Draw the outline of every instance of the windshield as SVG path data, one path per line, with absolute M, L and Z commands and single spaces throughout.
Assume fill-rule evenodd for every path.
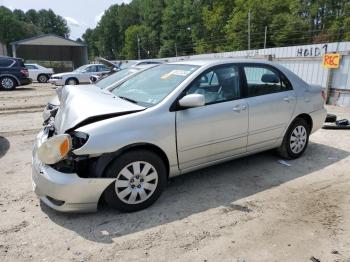
M 158 103 L 162 100 L 182 82 L 198 68 L 198 66 L 178 64 L 164 64 L 149 69 L 142 72 L 124 82 L 111 92 L 117 96 L 126 100 L 148 107 L 152 106 Z
M 106 77 L 95 83 L 95 85 L 102 89 L 104 89 L 114 84 L 120 80 L 128 75 L 132 74 L 133 73 L 137 71 L 134 71 L 126 69 L 121 69 L 123 70 L 118 71 L 107 77 Z
M 74 70 L 76 72 L 81 72 L 85 70 L 89 65 L 84 65 Z

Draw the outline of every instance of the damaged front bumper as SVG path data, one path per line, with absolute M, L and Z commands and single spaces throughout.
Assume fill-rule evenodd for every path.
M 97 210 L 98 203 L 101 196 L 104 191 L 115 180 L 108 178 L 84 178 L 80 177 L 75 173 L 64 173 L 56 170 L 50 166 L 43 164 L 38 158 L 36 153 L 37 149 L 48 137 L 48 132 L 45 127 L 37 136 L 35 142 L 32 157 L 32 182 L 34 191 L 45 204 L 58 211 L 67 212 L 93 212 Z

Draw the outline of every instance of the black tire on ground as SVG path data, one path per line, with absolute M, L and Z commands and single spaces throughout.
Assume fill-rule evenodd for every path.
M 311 131 L 309 126 L 305 120 L 301 118 L 296 118 L 292 123 L 285 134 L 282 144 L 277 150 L 280 156 L 281 156 L 286 159 L 294 159 L 299 157 L 303 154 L 306 149 L 308 144 L 310 131 Z M 305 133 L 305 139 L 303 136 L 297 137 L 295 132 L 298 132 L 298 129 L 302 133 L 306 132 Z M 303 147 L 298 150 L 295 149 L 295 143 L 300 144 L 304 144 Z M 296 142 L 292 144 L 292 139 L 294 142 L 295 138 L 297 140 Z
M 49 80 L 49 76 L 45 74 L 40 74 L 39 76 L 38 74 L 37 81 L 40 83 L 45 83 Z
M 325 122 L 330 123 L 332 123 L 336 122 L 337 118 L 337 116 L 333 114 L 328 114 L 328 112 L 325 120 Z
M 68 78 L 65 83 L 67 85 L 78 85 L 79 83 L 79 81 L 75 78 Z
M 146 150 L 136 149 L 125 153 L 113 160 L 105 172 L 105 177 L 113 178 L 122 177 L 129 184 L 130 180 L 121 175 L 121 171 L 127 167 L 132 163 L 139 161 L 153 165 L 155 172 L 151 172 L 157 174 L 157 182 L 153 193 L 148 192 L 148 198 L 142 202 L 132 204 L 124 202 L 126 201 L 130 201 L 131 195 L 127 195 L 122 199 L 116 194 L 128 188 L 115 187 L 117 182 L 111 184 L 104 193 L 104 198 L 107 204 L 111 207 L 123 212 L 134 212 L 148 207 L 154 203 L 159 197 L 166 186 L 167 182 L 167 173 L 165 165 L 162 159 L 156 154 L 151 151 Z M 132 166 L 133 179 L 138 173 L 134 171 Z M 141 194 L 137 192 L 137 198 L 141 201 Z M 143 177 L 145 181 L 147 181 L 146 177 L 151 174 L 147 174 Z M 142 170 L 140 167 L 140 174 L 142 174 Z M 154 179 L 150 182 L 154 183 Z M 135 189 L 127 189 L 131 191 Z M 142 182 L 142 180 L 137 180 Z
M 8 91 L 13 90 L 16 88 L 17 84 L 16 80 L 12 77 L 8 76 L 5 76 L 0 78 L 0 89 Z

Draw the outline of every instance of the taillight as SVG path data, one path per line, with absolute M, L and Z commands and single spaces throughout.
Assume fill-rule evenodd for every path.
M 21 71 L 20 71 L 24 76 L 28 77 L 29 76 L 28 69 L 21 69 Z
M 324 90 L 322 90 L 321 93 L 321 95 L 324 101 L 326 101 L 326 94 Z

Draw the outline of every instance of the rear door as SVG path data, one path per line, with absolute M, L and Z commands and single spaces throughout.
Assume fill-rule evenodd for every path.
M 182 170 L 206 164 L 210 162 L 230 157 L 246 152 L 248 124 L 248 117 L 247 102 L 241 95 L 241 79 L 239 75 L 239 68 L 235 65 L 227 65 L 216 67 L 208 70 L 198 77 L 184 92 L 182 96 L 195 93 L 204 95 L 206 103 L 205 106 L 176 111 L 176 126 L 179 168 Z
M 243 70 L 246 82 L 247 97 L 247 101 L 249 109 L 249 124 L 248 145 L 247 150 L 252 151 L 274 146 L 276 143 L 277 139 L 282 138 L 285 130 L 293 114 L 296 103 L 296 96 L 291 84 L 284 75 L 272 66 L 260 64 L 243 64 Z

